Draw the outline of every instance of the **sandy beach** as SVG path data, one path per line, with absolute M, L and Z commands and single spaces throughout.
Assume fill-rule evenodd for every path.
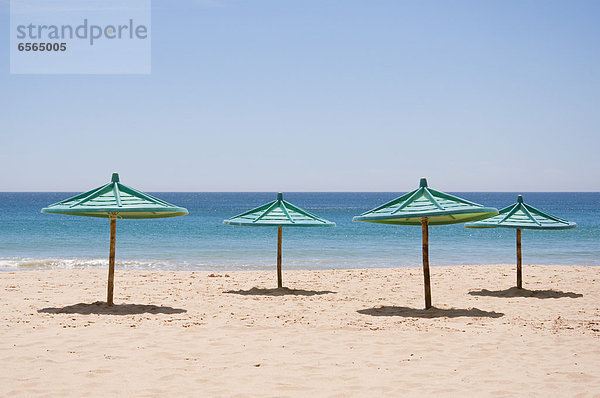
M 424 311 L 421 268 L 308 271 L 283 271 L 284 284 L 291 290 L 275 290 L 275 272 L 251 271 L 225 272 L 149 271 L 116 271 L 114 308 L 104 305 L 107 271 L 86 269 L 9 272 L 0 273 L 2 320 L 0 396 L 266 396 L 270 397 L 427 396 L 600 396 L 600 267 L 524 265 L 524 291 L 514 290 L 515 268 L 511 265 L 431 267 L 433 309 Z

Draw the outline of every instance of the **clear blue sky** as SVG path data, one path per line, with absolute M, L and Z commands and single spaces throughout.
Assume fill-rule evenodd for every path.
M 600 191 L 600 1 L 377 1 L 154 0 L 152 15 L 152 75 L 9 75 L 8 28 L 3 28 L 5 38 L 0 43 L 0 135 L 0 191 L 82 191 L 109 181 L 111 171 L 119 171 L 123 182 L 147 191 L 408 191 L 417 187 L 420 176 L 428 177 L 431 187 L 448 191 Z M 1 0 L 0 27 L 9 25 L 9 2 Z

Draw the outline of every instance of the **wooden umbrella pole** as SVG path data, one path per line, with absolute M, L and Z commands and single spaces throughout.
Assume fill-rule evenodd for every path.
M 425 299 L 425 308 L 427 309 L 431 308 L 431 297 L 430 274 L 429 268 L 428 247 L 428 218 L 424 216 L 421 220 L 422 230 L 422 246 L 423 268 L 424 281 Z
M 282 226 L 279 226 L 278 229 L 277 255 L 277 270 L 278 288 L 282 288 L 282 268 L 281 270 L 282 262 Z
M 517 262 L 517 288 L 521 289 L 522 287 L 522 259 L 521 238 L 521 229 L 517 227 L 516 234 L 516 240 Z
M 116 217 L 112 216 L 110 218 L 110 241 L 109 264 L 108 280 L 107 299 L 107 304 L 112 307 L 113 303 L 114 277 L 115 255 L 116 226 Z

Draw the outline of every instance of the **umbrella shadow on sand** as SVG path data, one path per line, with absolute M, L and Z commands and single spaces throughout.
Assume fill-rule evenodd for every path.
M 469 294 L 475 296 L 483 296 L 507 298 L 526 297 L 531 297 L 540 299 L 559 298 L 578 298 L 583 297 L 583 294 L 571 292 L 564 292 L 556 290 L 530 290 L 516 287 L 512 287 L 504 290 L 491 291 L 486 289 L 482 289 L 477 291 L 470 291 Z
M 93 303 L 80 303 L 63 307 L 49 307 L 38 310 L 38 313 L 61 314 L 80 314 L 87 315 L 92 314 L 115 315 L 128 315 L 149 313 L 150 314 L 176 314 L 188 312 L 187 310 L 178 308 L 151 305 L 135 304 L 120 304 L 109 306 L 104 302 L 97 301 Z
M 224 293 L 243 295 L 270 296 L 283 296 L 287 295 L 304 296 L 309 296 L 329 294 L 335 294 L 338 292 L 324 290 L 324 291 L 307 290 L 297 289 L 292 289 L 284 287 L 280 288 L 274 288 L 270 289 L 254 287 L 248 290 L 233 290 L 225 291 Z
M 356 311 L 361 314 L 373 316 L 395 316 L 411 318 L 445 318 L 468 317 L 479 317 L 498 318 L 504 316 L 504 313 L 491 311 L 486 311 L 475 308 L 465 309 L 457 309 L 453 308 L 449 309 L 442 309 L 434 307 L 430 307 L 429 309 L 418 309 L 406 307 L 392 306 L 380 306 Z

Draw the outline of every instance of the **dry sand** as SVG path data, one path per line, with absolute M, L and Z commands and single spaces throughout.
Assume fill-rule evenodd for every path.
M 512 265 L 432 267 L 433 310 L 423 311 L 422 272 L 417 268 L 309 271 L 284 271 L 284 285 L 297 290 L 269 290 L 275 283 L 275 272 L 221 272 L 210 278 L 210 272 L 164 271 L 116 271 L 115 308 L 94 301 L 105 299 L 107 270 L 59 270 L 0 273 L 1 306 L 0 373 L 0 396 L 224 396 L 372 397 L 387 396 L 600 396 L 600 267 L 552 266 L 524 266 L 524 291 L 514 290 L 515 270 Z

